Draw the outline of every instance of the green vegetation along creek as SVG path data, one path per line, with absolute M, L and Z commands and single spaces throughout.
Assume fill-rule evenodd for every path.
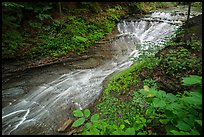
M 71 127 L 78 127 L 84 125 L 83 129 L 77 134 L 120 135 L 168 135 L 198 135 L 202 134 L 202 92 L 201 87 L 202 75 L 201 44 L 200 27 L 195 23 L 191 23 L 192 27 L 189 28 L 185 26 L 176 32 L 176 36 L 166 43 L 166 48 L 161 51 L 155 56 L 144 57 L 128 69 L 113 77 L 111 79 L 107 85 L 99 102 L 93 107 L 90 109 L 95 113 L 89 118 L 87 117 L 83 120 L 78 118 Z M 202 16 L 198 18 L 191 22 L 201 21 Z M 79 117 L 76 112 L 74 111 L 74 116 Z M 194 33 L 191 35 L 187 33 Z
M 90 109 L 95 113 L 89 118 L 84 118 L 84 121 L 76 120 L 72 127 L 76 127 L 80 126 L 84 123 L 83 131 L 78 134 L 97 134 L 126 135 L 165 135 L 163 134 L 172 135 L 200 135 L 202 132 L 202 74 L 201 47 L 200 41 L 193 36 L 191 36 L 192 42 L 188 43 L 177 40 L 184 36 L 188 28 L 185 28 L 181 33 L 179 29 L 176 38 L 171 40 L 167 43 L 167 47 L 156 56 L 145 57 L 126 70 L 117 75 L 112 77 L 105 89 L 99 102 L 96 103 L 96 106 Z M 74 116 L 78 117 L 77 112 L 73 111 Z M 191 29 L 187 31 L 192 31 Z
M 2 2 L 2 19 L 3 23 L 2 30 L 2 48 L 3 72 L 2 97 L 3 101 L 2 112 L 2 134 L 64 134 L 107 135 L 202 135 L 202 130 L 202 18 L 202 14 L 190 17 L 189 21 L 185 23 L 189 3 L 180 3 L 176 10 L 177 3 L 165 2 L 130 2 L 102 3 L 96 2 L 48 3 Z M 202 11 L 202 2 L 192 2 L 191 7 L 191 14 Z M 58 128 L 66 125 L 67 117 L 71 121 L 63 131 L 57 132 Z M 156 44 L 164 41 L 163 46 L 159 51 Z M 60 61 L 64 63 L 44 67 L 40 67 L 48 64 L 59 63 Z M 180 16 L 177 20 L 172 21 L 167 19 Z M 96 63 L 101 57 L 105 60 Z M 149 40 L 151 43 L 142 43 Z M 168 11 L 175 10 L 172 14 Z M 138 29 L 135 34 L 133 29 Z M 147 49 L 141 47 L 147 45 Z M 158 28 L 164 27 L 163 31 Z M 180 17 L 185 19 L 180 21 Z M 83 67 L 85 63 L 88 67 Z M 164 40 L 167 35 L 167 41 Z M 141 39 L 132 39 L 137 37 Z M 111 56 L 106 58 L 102 56 Z M 174 35 L 170 35 L 173 31 Z

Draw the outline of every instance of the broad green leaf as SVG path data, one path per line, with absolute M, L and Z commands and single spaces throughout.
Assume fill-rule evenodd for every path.
M 84 111 L 84 115 L 86 118 L 90 116 L 90 112 L 91 113 L 89 109 L 85 109 Z
M 13 2 L 2 2 L 2 6 L 9 7 L 25 7 L 23 5 Z
M 169 132 L 173 133 L 175 135 L 189 135 L 189 133 L 187 132 L 179 131 L 173 130 Z
M 184 77 L 182 81 L 183 83 L 183 85 L 190 86 L 196 84 L 201 84 L 202 80 L 202 77 L 200 76 L 195 75 L 191 75 L 188 77 Z
M 102 128 L 101 124 L 97 121 L 98 122 L 93 122 L 93 125 L 99 129 L 103 129 Z
M 86 123 L 85 126 L 85 127 L 88 131 L 92 126 L 92 124 L 90 123 Z
M 112 123 L 112 125 L 110 127 L 114 129 L 118 129 L 118 126 L 117 125 Z
M 146 96 L 148 93 L 143 89 L 138 90 L 139 94 L 140 92 L 141 94 Z
M 73 115 L 77 117 L 83 117 L 83 114 L 81 110 L 78 109 L 73 111 Z
M 184 116 L 183 121 L 184 121 L 189 125 L 193 127 L 194 126 L 194 122 L 196 118 L 196 117 L 192 115 L 189 115 L 185 117 Z
M 72 124 L 72 127 L 78 127 L 82 125 L 85 121 L 85 117 L 84 119 L 83 117 L 78 119 Z
M 114 131 L 110 134 L 113 135 L 125 135 L 127 134 L 123 131 L 121 130 L 118 130 Z
M 182 109 L 183 105 L 182 107 L 182 104 L 179 104 L 175 102 L 174 102 L 170 104 L 168 104 L 166 105 L 166 109 L 171 110 L 178 110 Z
M 145 131 L 141 132 L 138 132 L 137 135 L 147 135 L 149 134 Z
M 109 135 L 120 135 L 119 131 L 117 130 L 118 131 L 114 131 Z
M 90 130 L 90 134 L 93 135 L 99 135 L 100 131 L 95 127 L 91 127 Z
M 197 130 L 193 129 L 194 130 L 191 130 L 190 134 L 193 135 L 200 135 L 200 134 Z
M 165 108 L 167 109 L 165 110 L 169 110 L 172 111 L 173 109 L 172 105 L 171 104 L 167 104 Z
M 190 92 L 190 93 L 192 97 L 196 97 L 197 99 L 202 100 L 202 94 L 198 92 Z
M 130 125 L 130 124 L 129 120 L 125 119 L 127 120 L 124 120 L 124 122 Z
M 97 122 L 99 118 L 99 115 L 97 114 L 95 114 L 91 116 L 91 121 L 93 122 Z
M 164 101 L 157 98 L 155 98 L 154 97 L 153 102 L 154 107 L 158 107 L 162 108 L 166 106 L 166 103 Z
M 174 134 L 170 131 L 175 130 L 176 130 L 178 129 L 174 126 L 170 124 L 168 124 L 165 128 L 167 132 L 166 136 L 167 135 L 171 135 Z
M 176 96 L 171 93 L 168 93 L 166 96 L 167 100 L 171 102 L 173 102 L 178 98 Z
M 194 120 L 201 126 L 202 126 L 202 120 Z
M 171 120 L 167 119 L 160 119 L 159 121 L 163 124 L 166 124 Z
M 90 132 L 86 130 L 83 130 L 81 134 L 82 135 L 90 135 Z
M 169 118 L 173 118 L 174 116 L 175 115 L 171 112 L 173 111 L 165 110 L 164 114 Z
M 145 124 L 146 123 L 146 119 L 143 117 L 141 117 L 142 124 L 143 122 Z
M 133 128 L 128 128 L 127 130 L 126 128 L 125 134 L 128 135 L 135 135 L 135 129 Z
M 165 97 L 166 97 L 166 92 L 161 90 L 159 90 L 158 92 L 157 90 L 156 96 L 161 99 Z
M 154 111 L 154 110 L 150 108 L 146 110 L 146 115 L 149 115 L 153 113 Z
M 150 93 L 157 96 L 158 92 L 155 88 L 150 88 L 149 93 Z
M 181 130 L 186 131 L 187 131 L 191 130 L 191 126 L 186 123 L 183 121 L 178 121 L 178 124 L 175 126 Z
M 178 116 L 178 117 L 182 119 L 182 118 L 188 114 L 189 112 L 181 109 L 179 110 L 173 110 L 172 112 Z
M 201 99 L 197 97 L 193 96 L 194 97 L 184 97 L 180 99 L 186 103 L 196 105 L 202 105 L 202 99 Z
M 199 112 L 195 109 L 197 108 L 191 108 L 193 107 L 189 108 L 188 110 L 192 115 L 191 116 L 199 115 L 198 114 Z M 201 109 L 202 109 L 202 108 L 201 107 Z M 198 118 L 198 117 L 197 116 L 197 118 Z
M 120 124 L 120 128 L 121 130 L 125 128 L 125 125 L 123 123 L 121 126 Z

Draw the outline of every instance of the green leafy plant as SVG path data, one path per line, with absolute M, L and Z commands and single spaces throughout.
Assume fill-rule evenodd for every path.
M 200 126 L 202 126 L 202 124 L 196 124 L 198 123 L 196 122 L 201 120 L 201 114 L 200 110 L 202 109 L 202 93 L 200 88 L 199 88 L 195 91 L 191 91 L 187 93 L 187 95 L 179 97 L 177 97 L 174 95 L 170 93 L 166 94 L 165 92 L 160 90 L 158 91 L 153 88 L 146 88 L 139 90 L 140 93 L 147 97 L 152 99 L 148 100 L 153 104 L 151 106 L 157 110 L 157 114 L 161 114 L 159 120 L 162 124 L 167 125 L 166 130 L 167 134 L 177 134 L 175 135 L 181 134 L 185 134 L 187 131 L 187 134 L 200 134 L 199 131 Z M 201 82 L 201 77 L 197 76 L 189 76 L 191 77 L 183 78 L 184 85 L 188 85 L 188 86 L 192 85 L 197 84 L 200 86 Z M 167 128 L 171 126 L 173 127 L 169 128 Z
M 19 56 L 19 50 L 22 46 L 23 48 L 23 44 L 25 40 L 21 34 L 19 32 L 15 31 L 10 31 L 6 32 L 5 34 L 3 34 L 2 38 L 3 36 L 2 48 L 2 52 L 3 58 L 9 58 Z
M 201 86 L 202 77 L 195 75 L 191 75 L 188 77 L 183 78 L 182 83 L 183 81 L 183 85 L 188 86 L 199 84 L 197 85 Z
M 82 6 L 82 7 L 87 9 L 91 12 L 95 14 L 99 13 L 101 9 L 101 8 L 98 2 L 81 2 Z
M 147 12 L 145 7 L 145 3 L 143 2 L 134 2 L 130 4 L 129 7 L 130 8 L 129 11 L 131 11 L 133 13 L 146 13 Z
M 116 10 L 122 10 L 123 8 L 123 7 L 119 5 L 114 7 Z
M 2 29 L 4 33 L 2 35 L 8 37 L 3 39 L 3 45 L 8 45 L 3 47 L 3 54 L 7 57 L 14 57 L 18 55 L 22 56 L 20 51 L 27 51 L 23 52 L 23 56 L 30 58 L 35 58 L 41 56 L 48 56 L 56 58 L 66 55 L 71 52 L 77 54 L 81 54 L 83 52 L 97 41 L 103 38 L 107 33 L 111 32 L 116 22 L 124 15 L 124 11 L 122 10 L 122 6 L 116 6 L 112 8 L 106 8 L 102 11 L 100 3 L 96 2 L 92 3 L 89 2 L 85 3 L 81 3 L 84 10 L 81 10 L 81 7 L 76 9 L 67 11 L 68 15 L 67 20 L 65 19 L 61 20 L 57 19 L 53 19 L 49 12 L 52 8 L 56 6 L 54 3 L 24 3 L 4 2 L 3 5 L 3 25 Z M 24 29 L 27 31 L 22 33 L 18 30 L 19 34 L 19 38 L 21 36 L 26 40 L 21 43 L 16 42 L 11 38 L 6 36 L 9 31 L 15 31 L 23 24 L 28 24 L 28 28 Z M 92 11 L 95 13 L 90 17 L 81 16 L 81 13 L 87 11 L 92 13 Z M 28 20 L 22 20 L 24 16 Z M 31 18 L 27 15 L 28 11 Z M 22 9 L 26 11 L 22 13 Z M 103 11 L 105 14 L 101 15 Z M 24 45 L 28 45 L 25 48 Z
M 100 130 L 102 127 L 100 123 L 99 116 L 99 114 L 95 114 L 90 117 L 91 112 L 90 111 L 89 109 L 85 109 L 84 111 L 78 109 L 73 111 L 73 115 L 78 118 L 72 125 L 72 127 L 79 127 L 83 125 L 84 125 L 83 132 L 82 130 L 81 134 L 85 134 L 86 136 L 86 134 L 97 135 L 100 133 Z
M 24 6 L 15 2 L 2 2 L 2 6 L 9 7 L 24 7 Z
M 193 57 L 189 58 L 191 54 L 192 53 L 185 48 L 178 48 L 178 50 L 169 50 L 170 54 L 167 54 L 163 57 L 162 58 L 161 62 L 162 62 L 161 64 L 164 68 L 167 74 L 170 75 L 176 76 L 176 75 L 184 70 L 191 69 L 195 67 L 195 66 L 200 67 L 198 64 L 200 64 L 200 60 L 196 58 Z
M 84 126 L 83 132 L 80 134 L 86 134 L 95 135 L 99 135 L 100 133 L 100 131 L 102 127 L 100 123 L 99 116 L 99 114 L 95 114 L 91 116 L 90 121 L 91 122 L 87 122 Z
M 194 39 L 190 40 L 192 41 L 188 40 L 187 42 L 187 46 L 194 50 L 200 50 L 201 48 L 201 42 L 198 41 Z
M 78 117 L 78 118 L 72 125 L 72 127 L 78 127 L 84 124 L 85 120 L 90 116 L 90 110 L 89 109 L 85 109 L 82 113 L 82 111 L 78 109 L 73 111 L 73 115 L 76 117 Z
M 153 87 L 157 88 L 157 84 L 155 80 L 151 79 L 147 79 L 143 80 L 143 85 L 145 85 L 149 87 Z
M 202 2 L 194 2 L 192 3 L 192 7 L 193 7 L 197 10 L 195 11 L 202 12 Z
M 38 18 L 42 21 L 46 19 L 52 19 L 51 15 L 47 14 L 38 14 L 37 17 Z
M 124 134 L 128 128 L 131 128 L 132 133 L 140 135 L 155 134 L 154 130 L 158 128 L 158 125 L 160 125 L 159 131 L 162 127 L 163 132 L 167 134 L 171 134 L 180 135 L 180 134 L 193 135 L 200 134 L 200 128 L 202 125 L 201 120 L 202 98 L 201 89 L 199 88 L 194 91 L 190 91 L 179 97 L 171 93 L 167 93 L 161 90 L 157 90 L 154 88 L 150 88 L 145 85 L 144 88 L 134 93 L 133 98 L 131 102 L 122 102 L 118 99 L 109 95 L 104 96 L 103 102 L 99 103 L 97 108 L 100 110 L 102 116 L 103 122 L 101 132 L 103 134 Z M 189 77 L 183 78 L 184 85 L 195 85 L 201 86 L 201 76 L 191 76 Z M 118 123 L 116 127 L 114 123 Z

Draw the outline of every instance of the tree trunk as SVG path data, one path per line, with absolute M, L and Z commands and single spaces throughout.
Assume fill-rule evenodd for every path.
M 188 23 L 190 16 L 191 3 L 192 2 L 189 2 L 188 7 L 188 12 L 187 19 L 187 23 Z
M 187 22 L 186 21 L 187 28 L 189 28 L 189 24 L 190 12 L 191 6 L 191 2 L 189 2 L 188 5 L 188 9 Z M 188 38 L 189 36 L 188 37 L 189 29 L 187 29 L 185 34 L 184 35 L 184 39 L 186 39 L 186 43 L 188 46 L 187 41 L 190 41 L 191 43 L 191 37 L 190 39 Z
M 60 18 L 62 18 L 62 13 L 61 2 L 58 2 L 59 10 Z

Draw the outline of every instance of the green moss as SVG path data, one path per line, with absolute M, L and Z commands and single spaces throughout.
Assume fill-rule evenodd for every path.
M 137 84 L 138 80 L 138 76 L 140 72 L 144 69 L 151 69 L 158 65 L 160 61 L 158 58 L 154 57 L 147 57 L 142 60 L 135 63 L 129 68 L 123 71 L 116 75 L 117 76 L 112 77 L 103 93 L 105 96 L 110 94 L 111 93 L 115 92 L 120 94 L 124 94 L 129 91 L 129 90 L 132 85 L 135 86 Z

